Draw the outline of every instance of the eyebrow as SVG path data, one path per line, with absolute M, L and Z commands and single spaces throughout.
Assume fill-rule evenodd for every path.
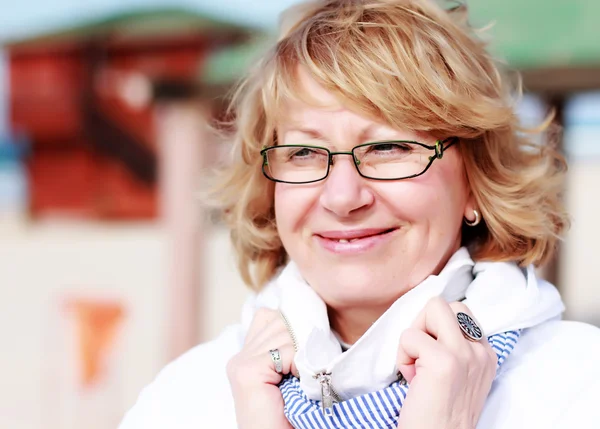
M 293 127 L 285 130 L 286 133 L 295 132 L 305 134 L 315 139 L 322 140 L 327 140 L 321 132 L 315 129 L 300 127 Z M 363 129 L 359 135 L 359 141 L 361 142 L 371 140 L 374 134 L 374 129 L 375 129 L 381 126 L 379 124 L 373 123 Z M 371 138 L 367 137 L 371 136 Z
M 285 133 L 296 132 L 300 133 L 305 134 L 313 138 L 318 139 L 325 140 L 325 139 L 322 133 L 317 130 L 313 129 L 305 128 L 292 128 L 285 130 Z

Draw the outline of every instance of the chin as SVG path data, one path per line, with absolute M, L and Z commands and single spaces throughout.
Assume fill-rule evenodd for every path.
M 400 296 L 404 293 L 397 285 L 393 286 L 389 280 L 395 276 L 384 276 L 383 273 L 375 273 L 374 270 L 347 269 L 342 271 L 335 271 L 331 270 L 324 276 L 320 276 L 319 281 L 311 282 L 315 290 L 328 305 L 335 307 L 355 307 L 359 306 L 366 307 L 374 306 L 372 307 L 390 306 Z M 387 279 L 386 283 L 383 279 Z

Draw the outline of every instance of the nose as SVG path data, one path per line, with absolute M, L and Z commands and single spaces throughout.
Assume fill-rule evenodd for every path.
M 374 195 L 366 184 L 366 180 L 360 176 L 355 166 L 351 156 L 340 156 L 338 155 L 330 169 L 329 175 L 325 181 L 320 198 L 321 205 L 328 211 L 339 217 L 347 217 L 373 204 L 374 199 Z

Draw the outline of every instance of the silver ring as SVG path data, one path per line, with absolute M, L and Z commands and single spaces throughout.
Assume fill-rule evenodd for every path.
M 273 349 L 268 351 L 273 362 L 275 366 L 275 370 L 278 374 L 282 374 L 283 372 L 283 364 L 281 358 L 280 353 L 278 349 Z
M 460 328 L 463 334 L 467 340 L 475 342 L 480 341 L 483 337 L 483 331 L 473 319 L 467 314 L 462 312 L 458 312 L 456 316 Z

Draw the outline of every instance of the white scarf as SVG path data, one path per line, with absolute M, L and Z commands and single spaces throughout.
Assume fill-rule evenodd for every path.
M 247 329 L 257 308 L 264 307 L 281 310 L 286 317 L 296 337 L 298 348 L 294 361 L 300 373 L 301 387 L 309 399 L 321 400 L 321 386 L 313 376 L 324 370 L 331 373 L 331 383 L 343 400 L 385 388 L 397 379 L 396 357 L 401 333 L 409 326 L 431 298 L 441 296 L 449 302 L 466 298 L 463 302 L 468 306 L 486 336 L 508 331 L 528 328 L 557 317 L 564 311 L 564 306 L 556 289 L 549 283 L 536 279 L 534 268 L 521 269 L 515 263 L 487 262 L 474 263 L 466 249 L 462 247 L 453 255 L 439 275 L 431 275 L 396 301 L 349 350 L 343 353 L 339 342 L 331 330 L 329 323 L 326 304 L 304 280 L 294 262 L 287 265 L 243 310 L 242 323 Z

